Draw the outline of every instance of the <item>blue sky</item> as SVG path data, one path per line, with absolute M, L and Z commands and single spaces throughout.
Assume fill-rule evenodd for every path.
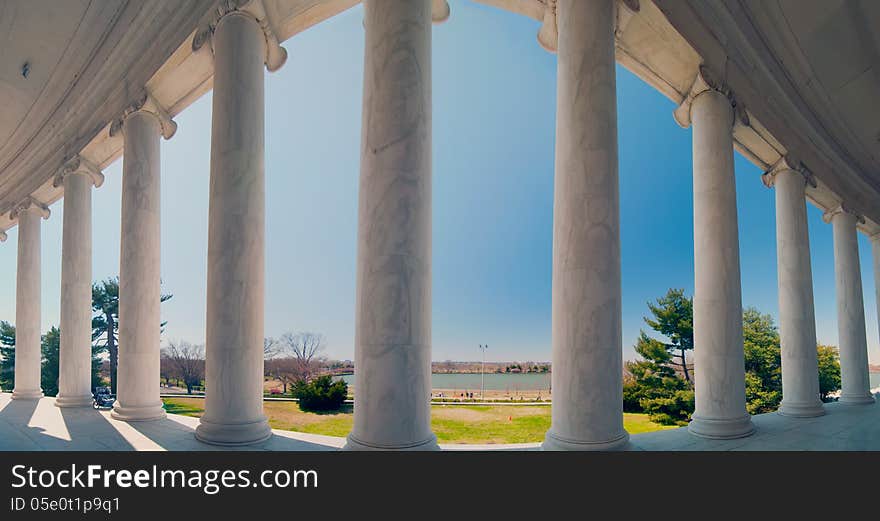
M 433 359 L 478 360 L 477 344 L 488 343 L 487 360 L 550 360 L 553 169 L 555 129 L 556 57 L 541 49 L 535 39 L 538 21 L 464 0 L 452 2 L 451 20 L 433 28 Z M 357 195 L 363 64 L 362 8 L 357 6 L 284 42 L 290 56 L 284 68 L 266 78 L 266 257 L 266 335 L 303 330 L 322 332 L 328 340 L 327 356 L 353 359 Z M 693 256 L 691 131 L 679 128 L 672 118 L 673 103 L 625 69 L 617 67 L 623 286 L 623 357 L 634 358 L 632 347 L 647 311 L 646 303 L 676 286 L 693 292 Z M 204 342 L 211 98 L 209 93 L 176 117 L 180 129 L 171 141 L 162 141 L 162 272 L 165 290 L 176 295 L 161 308 L 168 325 L 163 338 Z M 774 194 L 760 182 L 761 171 L 737 153 L 736 174 L 744 303 L 777 316 Z M 121 159 L 105 170 L 107 182 L 93 194 L 94 279 L 118 275 Z M 832 234 L 817 208 L 808 206 L 818 337 L 822 343 L 837 343 Z M 44 330 L 58 322 L 63 200 L 52 206 L 52 217 L 43 223 L 42 306 Z M 14 321 L 17 230 L 13 229 L 0 251 L 0 319 Z M 859 234 L 869 351 L 872 363 L 880 363 L 870 244 Z

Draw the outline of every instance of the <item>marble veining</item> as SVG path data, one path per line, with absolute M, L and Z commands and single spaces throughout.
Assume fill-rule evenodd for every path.
M 241 445 L 259 442 L 272 435 L 263 411 L 263 374 L 265 227 L 264 142 L 264 64 L 266 53 L 266 39 L 260 25 L 253 17 L 233 12 L 219 19 L 213 37 L 215 69 L 213 101 L 209 211 L 206 340 L 206 394 L 205 412 L 196 431 L 196 438 L 206 442 L 224 445 Z
M 354 425 L 346 445 L 349 450 L 388 449 L 438 449 L 436 438 L 430 430 L 431 298 L 431 79 L 431 0 L 366 0 L 365 5 L 365 53 L 360 186 L 359 191 L 355 358 L 357 391 L 354 409 Z
M 119 342 L 118 383 L 117 400 L 112 413 L 114 418 L 131 421 L 160 419 L 165 415 L 159 395 L 160 355 L 160 247 L 160 151 L 161 119 L 151 112 L 138 111 L 126 116 L 123 124 L 124 146 L 121 221 L 122 225 L 120 267 Z
M 838 323 L 839 351 L 841 370 L 841 403 L 855 405 L 875 402 L 871 394 L 868 367 L 867 344 L 861 276 L 856 227 L 857 216 L 841 207 L 826 214 L 826 220 L 831 219 L 833 229 L 834 257 Z
M 91 378 L 92 350 L 91 308 L 92 300 L 92 247 L 91 214 L 93 177 L 85 171 L 74 171 L 63 176 L 65 199 L 63 222 L 61 284 L 60 350 L 58 396 L 56 403 L 59 407 L 87 407 L 92 405 Z
M 802 417 L 817 416 L 825 413 L 819 395 L 816 331 L 805 195 L 806 179 L 802 174 L 791 169 L 783 169 L 773 174 L 775 190 L 779 313 L 779 328 L 781 351 L 783 399 L 779 409 L 782 414 Z
M 622 425 L 622 368 L 620 238 L 616 96 L 613 26 L 613 2 L 604 0 L 597 1 L 561 0 L 558 5 L 557 117 L 553 236 L 552 312 L 553 401 L 551 427 L 542 446 L 547 450 L 592 450 L 621 448 L 627 446 L 628 436 Z
M 731 438 L 749 435 L 755 430 L 745 409 L 745 383 L 737 212 L 733 157 L 733 111 L 728 97 L 710 88 L 694 97 L 691 113 L 693 125 L 693 154 L 695 283 L 693 311 L 694 344 L 700 347 L 694 351 L 695 410 L 688 430 L 695 435 L 719 438 Z

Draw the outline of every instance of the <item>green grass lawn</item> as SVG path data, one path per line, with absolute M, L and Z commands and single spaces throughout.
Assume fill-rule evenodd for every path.
M 432 429 L 441 443 L 518 443 L 541 442 L 550 426 L 550 406 L 441 406 L 433 405 L 432 410 Z M 264 402 L 264 409 L 271 427 L 277 429 L 344 437 L 351 431 L 353 417 L 351 404 L 336 413 L 303 413 L 296 402 Z M 170 413 L 199 417 L 203 412 L 204 400 L 192 398 L 165 398 L 165 408 Z M 624 413 L 624 428 L 632 434 L 672 428 L 651 422 L 647 415 Z

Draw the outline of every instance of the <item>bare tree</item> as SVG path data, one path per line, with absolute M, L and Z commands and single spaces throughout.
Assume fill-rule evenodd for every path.
M 265 337 L 264 340 L 264 360 L 268 360 L 273 358 L 279 354 L 281 350 L 281 346 L 278 340 L 272 337 Z
M 187 393 L 192 395 L 192 388 L 201 384 L 205 373 L 205 355 L 204 346 L 191 344 L 185 341 L 179 342 L 169 342 L 168 347 L 162 350 L 162 356 L 168 361 L 171 371 L 174 375 L 183 380 L 187 388 Z
M 310 332 L 291 333 L 289 332 L 282 335 L 279 340 L 282 351 L 290 355 L 295 361 L 297 366 L 298 372 L 302 379 L 308 380 L 317 369 L 317 363 L 320 359 L 319 354 L 325 347 L 325 341 L 323 335 Z
M 271 377 L 280 381 L 283 387 L 282 392 L 287 395 L 288 388 L 300 380 L 304 380 L 306 376 L 302 371 L 300 363 L 296 358 L 289 357 L 278 357 L 270 359 L 265 362 L 266 373 Z

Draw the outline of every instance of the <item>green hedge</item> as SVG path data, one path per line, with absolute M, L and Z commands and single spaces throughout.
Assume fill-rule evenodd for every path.
M 300 408 L 304 411 L 328 411 L 337 410 L 341 408 L 348 394 L 348 390 L 347 383 L 341 379 L 334 382 L 331 376 L 325 375 L 316 378 L 310 382 L 300 381 L 293 385 L 293 396 L 299 399 Z

